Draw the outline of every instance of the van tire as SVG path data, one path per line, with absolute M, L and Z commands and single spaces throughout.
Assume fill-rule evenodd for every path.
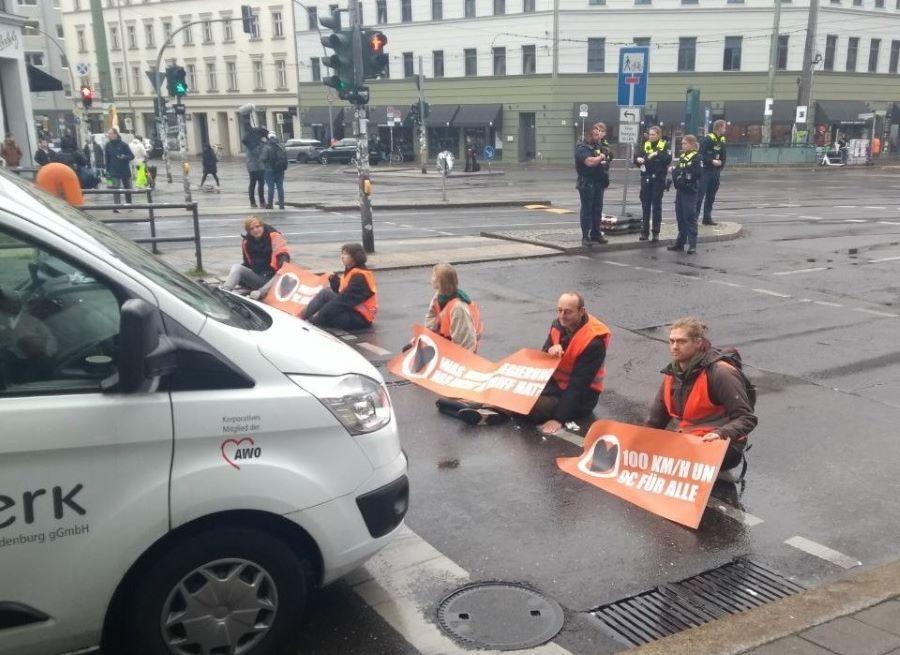
M 128 610 L 124 614 L 126 623 L 123 642 L 115 652 L 137 655 L 170 655 L 171 651 L 166 643 L 161 623 L 164 607 L 178 586 L 186 577 L 208 565 L 223 560 L 245 560 L 251 573 L 260 571 L 269 576 L 277 596 L 276 610 L 268 631 L 260 641 L 247 655 L 275 655 L 293 648 L 299 636 L 300 618 L 306 604 L 310 583 L 310 564 L 276 536 L 263 531 L 245 528 L 225 528 L 205 531 L 175 542 L 136 580 Z

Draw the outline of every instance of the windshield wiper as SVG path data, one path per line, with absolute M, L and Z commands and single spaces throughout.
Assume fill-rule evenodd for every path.
M 216 286 L 208 285 L 208 288 L 212 290 L 215 295 L 222 299 L 239 315 L 250 322 L 250 327 L 254 329 L 266 327 L 265 321 L 255 312 L 237 297 L 226 291 Z

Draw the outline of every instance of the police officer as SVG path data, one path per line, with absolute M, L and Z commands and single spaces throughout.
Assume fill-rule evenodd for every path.
M 712 219 L 712 209 L 720 182 L 720 174 L 725 164 L 726 158 L 725 134 L 726 130 L 726 121 L 718 120 L 713 123 L 713 131 L 705 136 L 700 151 L 700 157 L 702 169 L 697 200 L 697 215 L 703 208 L 702 221 L 704 225 L 717 225 Z
M 641 171 L 641 186 L 640 197 L 642 205 L 642 220 L 640 241 L 645 241 L 649 238 L 651 231 L 651 211 L 652 213 L 652 241 L 658 241 L 662 217 L 662 200 L 666 183 L 667 169 L 671 161 L 671 157 L 666 140 L 661 138 L 661 128 L 653 125 L 648 132 L 648 137 L 634 159 L 635 165 L 639 166 Z
M 601 228 L 604 190 L 609 186 L 609 167 L 613 158 L 606 137 L 606 125 L 600 121 L 592 126 L 588 139 L 577 144 L 574 155 L 578 177 L 576 187 L 579 191 L 581 204 L 580 221 L 583 238 L 582 245 L 590 247 L 594 243 L 607 244 Z
M 682 251 L 686 242 L 688 246 L 688 254 L 696 253 L 697 231 L 697 192 L 700 173 L 700 165 L 697 151 L 698 147 L 697 138 L 693 135 L 685 135 L 682 140 L 682 152 L 677 163 L 669 168 L 676 191 L 675 208 L 678 232 L 675 243 L 666 248 L 671 251 Z

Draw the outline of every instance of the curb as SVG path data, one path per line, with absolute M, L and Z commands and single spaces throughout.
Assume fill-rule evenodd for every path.
M 500 207 L 518 207 L 530 204 L 540 204 L 549 206 L 553 205 L 550 200 L 518 199 L 516 200 L 494 200 L 463 202 L 453 202 L 411 203 L 373 204 L 373 209 L 382 210 L 442 209 L 475 208 Z M 360 209 L 358 204 L 346 205 L 328 205 L 316 204 L 312 205 L 326 212 L 351 211 Z
M 788 636 L 797 634 L 813 627 L 876 605 L 900 594 L 900 560 L 870 569 L 849 574 L 833 582 L 760 607 L 727 617 L 627 651 L 636 655 L 694 655 L 699 652 L 708 655 L 736 655 Z

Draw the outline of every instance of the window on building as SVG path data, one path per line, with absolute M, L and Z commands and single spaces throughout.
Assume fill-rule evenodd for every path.
M 412 21 L 412 13 L 411 0 L 401 0 L 401 22 L 407 23 Z
M 142 88 L 142 84 L 141 77 L 142 79 L 141 71 L 139 66 L 132 66 L 131 69 L 132 75 L 132 79 L 131 83 L 132 91 L 135 95 L 140 95 L 143 93 Z
M 588 38 L 587 49 L 587 72 L 604 72 L 605 68 L 605 38 Z
M 339 9 L 339 5 L 337 4 L 329 4 L 329 15 L 334 15 Z
M 830 0 L 830 4 L 835 5 L 840 5 L 840 0 Z
M 789 35 L 778 35 L 776 66 L 777 70 L 787 70 L 788 64 L 789 42 Z
M 651 37 L 634 37 L 633 41 L 635 46 L 650 46 L 651 42 Z
M 83 53 L 87 52 L 86 42 L 85 37 L 85 32 L 83 28 L 77 28 L 76 31 L 77 48 L 79 53 Z
M 76 11 L 80 11 L 81 7 L 80 6 L 80 0 L 74 0 L 74 10 Z
M 634 4 L 637 5 L 648 5 L 652 4 L 652 0 L 634 0 Z
M 878 8 L 884 8 L 885 4 L 884 0 L 875 0 L 875 7 Z
M 228 43 L 234 41 L 233 30 L 231 19 L 227 19 L 223 24 L 223 42 Z
M 527 75 L 536 74 L 536 49 L 534 45 L 524 45 L 522 48 L 522 74 Z
M 852 4 L 855 6 L 862 6 L 862 0 L 853 0 Z
M 506 76 L 506 47 L 495 47 L 492 49 L 493 67 L 493 75 L 498 76 Z
M 182 31 L 183 45 L 189 46 L 194 44 L 193 37 L 193 27 L 188 27 Z M 190 21 L 189 20 L 183 20 L 183 25 Z
M 37 0 L 18 0 L 18 4 L 20 5 L 35 6 L 37 5 Z
M 252 63 L 254 86 L 254 90 L 260 91 L 265 89 L 265 84 L 263 66 L 263 62 L 256 58 Z
M 433 51 L 433 77 L 437 78 L 444 77 L 444 54 L 442 50 Z
M 40 52 L 25 52 L 25 62 L 30 65 L 39 67 L 44 66 L 44 53 Z
M 197 89 L 196 64 L 192 63 L 186 63 L 185 67 L 186 77 L 186 81 L 189 89 Z
M 443 16 L 443 0 L 431 0 L 432 16 L 432 20 L 442 20 Z
M 838 36 L 836 35 L 826 35 L 826 44 L 824 62 L 824 70 L 829 71 L 833 71 L 834 67 Z
M 60 57 L 60 66 L 63 68 L 69 68 L 69 65 L 68 60 L 66 55 L 61 54 Z
M 376 0 L 376 24 L 385 24 L 388 22 L 387 9 L 387 0 Z
M 870 42 L 869 58 L 868 63 L 868 72 L 873 73 L 877 73 L 881 39 L 873 38 Z
M 226 71 L 228 86 L 228 91 L 238 91 L 238 76 L 236 62 L 234 61 L 226 61 Z
M 321 65 L 319 57 L 314 57 L 310 59 L 311 76 L 313 81 L 321 81 Z
M 250 26 L 251 27 L 250 38 L 253 39 L 261 39 L 260 32 L 259 17 L 258 13 L 253 13 Z
M 145 23 L 144 25 L 145 39 L 146 47 L 150 48 L 154 47 L 154 28 L 152 23 Z
M 122 67 L 116 66 L 114 69 L 114 92 L 116 95 L 120 95 L 124 93 L 124 73 Z
M 606 4 L 606 0 L 589 0 L 588 4 L 594 6 L 604 5 Z
M 725 42 L 723 64 L 723 71 L 739 71 L 741 67 L 742 36 L 725 36 Z
M 699 4 L 699 0 L 681 0 L 681 4 L 684 5 L 695 5 Z
M 275 62 L 275 66 L 276 86 L 278 90 L 286 89 L 288 85 L 287 80 L 287 65 L 285 59 L 277 59 Z
M 404 78 L 410 78 L 414 76 L 414 69 L 413 52 L 403 52 L 402 54 L 404 74 Z
M 119 39 L 118 28 L 115 26 L 109 26 L 109 46 L 111 50 L 119 50 Z
M 61 25 L 56 25 L 56 32 L 57 36 L 60 40 L 64 38 L 64 33 L 63 26 Z
M 848 47 L 846 63 L 846 68 L 847 72 L 856 72 L 858 52 L 859 42 L 859 37 L 850 37 L 848 40 Z
M 472 18 L 476 17 L 476 5 L 475 0 L 464 0 L 464 14 L 465 18 Z
M 677 67 L 677 71 L 694 71 L 696 59 L 696 47 L 697 37 L 681 37 L 679 40 L 679 45 Z
M 384 68 L 384 72 L 383 73 L 380 77 L 379 79 L 390 79 L 390 59 L 388 59 Z
M 128 44 L 128 49 L 137 49 L 136 25 L 126 25 L 126 33 Z
M 273 38 L 284 38 L 284 30 L 283 15 L 281 11 L 272 11 L 272 18 Z
M 163 30 L 164 42 L 168 40 L 171 36 L 172 32 L 172 27 L 171 22 L 167 21 L 163 21 L 162 24 Z
M 465 76 L 477 76 L 477 50 L 473 48 L 464 49 L 464 72 Z
M 307 8 L 307 12 L 308 30 L 317 30 L 318 24 L 317 7 L 312 6 Z
M 744 2 L 744 0 L 727 0 L 727 4 L 743 4 Z
M 493 15 L 504 15 L 506 12 L 506 5 L 505 0 L 493 0 Z
M 900 64 L 900 41 L 896 40 L 892 40 L 889 64 L 889 72 L 894 74 L 898 73 L 898 64 Z
M 218 90 L 217 85 L 217 81 L 216 66 L 214 62 L 206 62 L 207 88 L 207 92 L 215 92 Z
M 205 44 L 209 44 L 213 43 L 213 34 L 212 25 L 211 21 L 207 20 L 203 22 L 202 28 L 203 42 Z
M 523 0 L 523 13 L 535 13 L 535 0 Z

